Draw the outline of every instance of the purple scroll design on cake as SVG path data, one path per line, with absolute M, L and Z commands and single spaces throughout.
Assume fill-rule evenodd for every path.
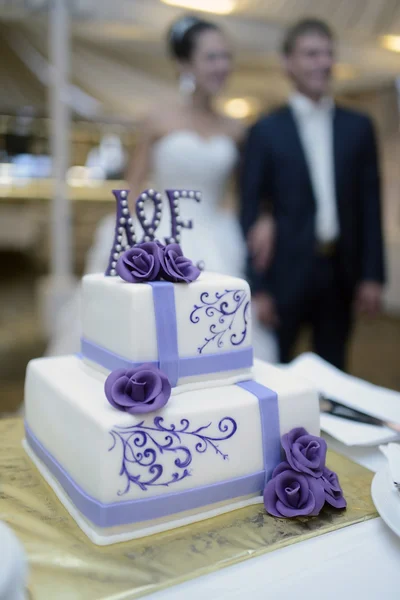
M 116 276 L 117 273 L 115 268 L 121 253 L 131 248 L 136 242 L 133 220 L 129 211 L 128 202 L 129 190 L 113 190 L 113 194 L 116 200 L 116 223 L 113 242 L 110 254 L 109 262 L 105 274 L 107 276 Z
M 222 348 L 227 337 L 233 346 L 238 346 L 242 344 L 246 338 L 249 319 L 250 300 L 245 290 L 226 290 L 223 292 L 216 292 L 214 296 L 207 292 L 203 292 L 200 296 L 200 305 L 195 305 L 190 315 L 190 321 L 195 324 L 199 323 L 203 316 L 213 321 L 209 327 L 209 336 L 204 339 L 204 344 L 197 348 L 200 355 L 209 344 L 215 345 L 218 349 Z
M 192 462 L 194 453 L 204 453 L 209 449 L 213 450 L 225 460 L 229 457 L 219 449 L 218 442 L 226 441 L 234 435 L 238 426 L 232 417 L 223 417 L 218 424 L 218 432 L 207 431 L 212 426 L 211 422 L 196 429 L 191 429 L 189 419 L 181 419 L 178 426 L 173 424 L 166 426 L 162 417 L 158 416 L 153 419 L 153 424 L 149 425 L 142 421 L 138 424 L 125 427 L 117 426 L 109 432 L 114 441 L 108 451 L 113 451 L 119 441 L 122 446 L 122 460 L 120 475 L 126 477 L 126 487 L 117 494 L 121 496 L 125 494 L 130 490 L 132 484 L 147 492 L 148 487 L 160 486 L 167 487 L 190 476 L 191 472 L 188 468 Z M 173 462 L 175 471 L 168 474 L 160 459 L 168 453 L 176 454 L 176 458 Z M 194 443 L 194 447 L 190 446 L 190 442 Z
M 193 228 L 193 224 L 192 220 L 182 220 L 179 215 L 180 213 L 180 208 L 179 204 L 180 200 L 186 200 L 191 199 L 197 202 L 201 202 L 201 193 L 193 190 L 179 190 L 171 189 L 166 191 L 167 196 L 170 208 L 171 224 L 171 236 L 164 238 L 167 244 L 176 242 L 180 243 L 180 233 L 183 228 L 191 229 Z

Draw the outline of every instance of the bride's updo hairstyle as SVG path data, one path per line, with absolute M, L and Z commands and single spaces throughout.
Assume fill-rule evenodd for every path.
M 186 62 L 191 60 L 196 44 L 197 39 L 203 32 L 211 30 L 216 31 L 221 31 L 218 26 L 210 22 L 189 15 L 175 21 L 169 30 L 167 38 L 169 52 L 173 59 L 183 62 Z

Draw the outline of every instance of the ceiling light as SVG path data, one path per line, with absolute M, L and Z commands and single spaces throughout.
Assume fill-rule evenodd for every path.
M 237 119 L 245 119 L 251 115 L 253 111 L 251 103 L 248 99 L 242 98 L 233 98 L 226 101 L 223 107 L 224 111 L 229 117 Z
M 238 0 L 160 0 L 165 4 L 190 10 L 207 12 L 224 15 L 232 13 L 236 6 Z
M 396 52 L 400 52 L 400 36 L 392 35 L 386 35 L 381 38 L 382 46 L 387 49 Z

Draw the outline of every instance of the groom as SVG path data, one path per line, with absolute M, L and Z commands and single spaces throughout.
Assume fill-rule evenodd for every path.
M 298 23 L 287 32 L 283 47 L 283 58 L 287 73 L 296 89 L 288 104 L 263 118 L 251 129 L 246 147 L 241 182 L 242 224 L 249 244 L 249 275 L 256 309 L 262 322 L 277 327 L 281 362 L 291 361 L 294 344 L 303 323 L 311 324 L 314 351 L 341 370 L 345 368 L 347 343 L 351 329 L 354 309 L 372 315 L 377 314 L 381 306 L 382 286 L 385 279 L 381 219 L 379 172 L 375 136 L 370 119 L 363 114 L 337 106 L 330 95 L 331 75 L 334 63 L 334 41 L 332 32 L 325 23 L 315 20 L 307 20 Z

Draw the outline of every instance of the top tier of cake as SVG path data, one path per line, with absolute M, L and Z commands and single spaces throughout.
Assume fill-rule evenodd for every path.
M 189 284 L 173 284 L 166 282 L 156 282 L 149 284 L 130 284 L 119 279 L 98 274 L 85 276 L 83 280 L 83 313 L 82 354 L 84 359 L 101 367 L 107 371 L 148 363 L 154 363 L 167 372 L 173 386 L 191 382 L 237 378 L 249 379 L 251 373 L 252 361 L 250 291 L 247 282 L 242 279 L 204 272 L 197 280 Z

